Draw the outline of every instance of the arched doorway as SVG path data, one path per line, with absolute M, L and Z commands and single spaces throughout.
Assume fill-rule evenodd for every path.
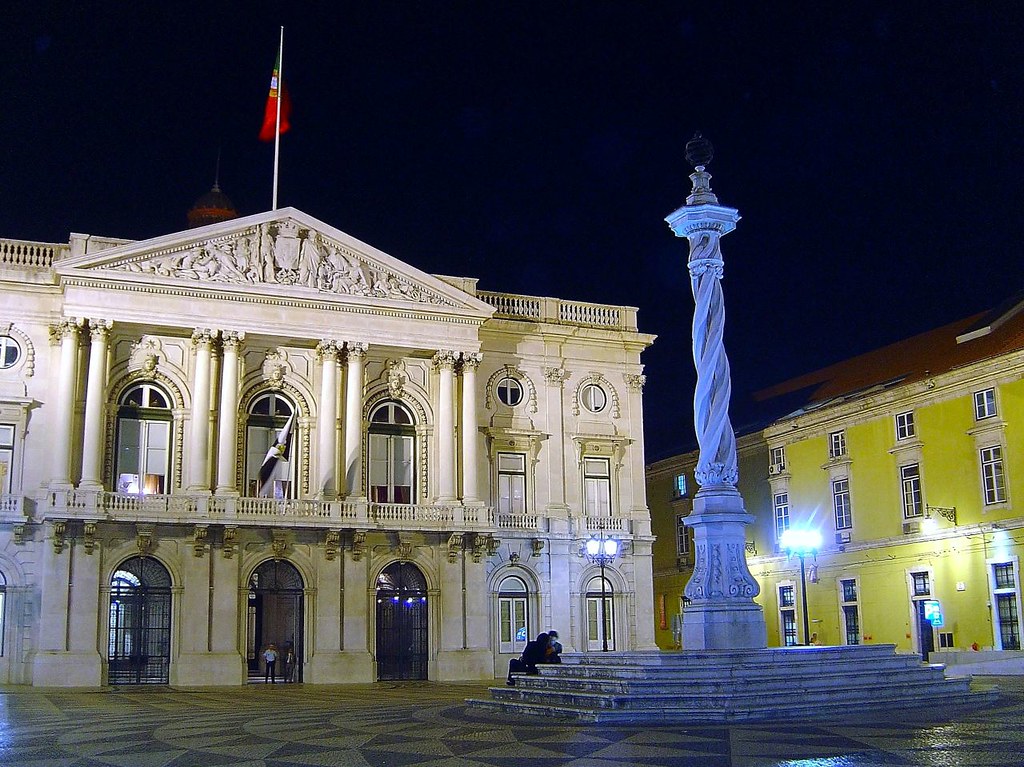
M 263 680 L 262 652 L 270 644 L 275 644 L 279 652 L 278 672 L 287 681 L 302 682 L 303 634 L 303 604 L 304 584 L 300 573 L 292 564 L 281 560 L 268 560 L 257 567 L 250 578 L 247 605 L 247 658 L 248 674 L 251 679 Z M 285 663 L 289 644 L 295 652 L 295 668 L 289 669 Z
M 171 621 L 171 578 L 165 567 L 152 557 L 134 557 L 125 561 L 116 569 L 111 578 L 108 620 L 108 681 L 109 685 L 167 684 L 169 680 Z
M 406 562 L 394 562 L 383 570 L 377 580 L 376 647 L 377 675 L 379 680 L 426 680 L 428 653 L 427 634 L 428 622 L 426 581 L 421 571 L 413 564 Z

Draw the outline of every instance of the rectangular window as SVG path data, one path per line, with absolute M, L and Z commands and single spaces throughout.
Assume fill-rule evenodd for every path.
M 916 430 L 913 410 L 895 415 L 896 435 L 897 440 L 905 440 L 916 436 Z
M 996 649 L 1003 650 L 1021 650 L 1020 594 L 1017 587 L 1016 566 L 1014 561 L 992 563 L 990 573 L 992 592 L 992 599 L 997 626 L 996 629 L 998 645 Z
M 690 539 L 687 528 L 684 523 L 685 515 L 677 515 L 676 520 L 676 531 L 677 553 L 677 557 L 687 557 L 690 552 Z
M 939 649 L 950 649 L 955 648 L 953 632 L 939 632 Z
M 847 530 L 852 528 L 852 513 L 850 500 L 849 483 L 847 478 L 837 479 L 832 482 L 832 488 L 835 523 L 836 530 Z
M 849 645 L 860 645 L 860 632 L 859 609 L 857 595 L 857 583 L 855 579 L 841 579 L 840 584 L 840 598 L 843 626 L 844 644 Z
M 604 600 L 599 596 L 588 594 L 587 599 L 587 649 L 591 651 L 603 650 L 607 637 L 607 649 L 614 650 L 614 630 L 612 598 L 608 596 Z
M 996 416 L 996 406 L 994 389 L 990 388 L 974 393 L 974 404 L 976 421 Z
M 794 646 L 798 644 L 797 626 L 795 604 L 795 591 L 793 585 L 779 585 L 778 590 L 780 629 L 783 646 Z
M 996 589 L 1011 589 L 1015 588 L 1014 568 L 1012 563 L 993 564 L 993 577 Z
M 1005 502 L 1006 498 L 1002 456 L 1000 446 L 994 446 L 981 449 L 980 453 L 985 504 L 987 505 Z
M 922 488 L 919 467 L 916 463 L 900 467 L 902 494 L 902 500 L 904 519 L 916 518 L 923 515 Z
M 584 458 L 584 491 L 585 515 L 595 517 L 607 517 L 611 515 L 610 502 L 610 469 L 609 460 L 604 458 Z
M 786 467 L 785 448 L 783 447 L 776 447 L 771 449 L 770 454 L 770 465 L 778 472 L 784 471 Z
M 525 596 L 506 597 L 506 595 L 499 598 L 499 652 L 504 653 L 522 652 L 528 639 L 527 614 L 527 602 Z
M 15 428 L 12 424 L 0 424 L 0 495 L 10 494 L 12 486 L 14 443 Z
M 526 514 L 526 458 L 525 454 L 509 453 L 498 453 L 497 457 L 498 471 L 498 513 L 503 514 Z
M 673 498 L 682 498 L 687 496 L 687 483 L 685 474 L 679 474 L 674 477 Z
M 781 542 L 782 536 L 789 528 L 790 524 L 788 493 L 779 493 L 774 495 L 774 516 L 775 524 L 776 542 Z
M 925 571 L 921 572 L 915 572 L 911 573 L 913 592 L 914 597 L 930 596 L 930 581 L 928 572 Z
M 840 430 L 829 434 L 829 458 L 837 458 L 846 455 L 846 443 L 845 430 Z

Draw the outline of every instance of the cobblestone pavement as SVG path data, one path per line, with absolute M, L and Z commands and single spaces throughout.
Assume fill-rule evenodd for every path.
M 771 724 L 698 727 L 577 725 L 548 720 L 512 721 L 466 709 L 462 699 L 483 695 L 483 685 L 419 683 L 317 687 L 297 685 L 253 685 L 241 688 L 117 688 L 81 691 L 0 687 L 0 765 L 7 767 L 220 767 L 372 766 L 475 767 L 618 767 L 629 765 L 676 767 L 879 767 L 891 765 L 934 765 L 938 767 L 1024 766 L 1024 679 L 1004 678 L 982 680 L 999 684 L 1004 694 L 995 706 L 957 712 L 945 711 L 941 700 L 935 701 L 934 715 L 952 717 L 945 721 L 900 714 L 884 718 L 839 724 Z

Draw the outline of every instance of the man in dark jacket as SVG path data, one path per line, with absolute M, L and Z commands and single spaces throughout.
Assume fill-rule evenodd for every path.
M 546 652 L 549 645 L 549 637 L 547 633 L 540 633 L 536 640 L 528 642 L 520 658 L 510 660 L 507 681 L 508 686 L 515 685 L 512 676 L 514 672 L 518 673 L 537 674 L 537 664 L 544 662 Z

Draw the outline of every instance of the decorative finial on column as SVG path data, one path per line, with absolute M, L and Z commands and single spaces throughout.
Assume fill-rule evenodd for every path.
M 685 155 L 688 162 L 694 167 L 695 171 L 690 177 L 693 186 L 690 194 L 687 198 L 687 205 L 718 204 L 718 199 L 711 190 L 710 183 L 711 175 L 704 170 L 710 163 L 714 155 L 713 147 L 710 141 L 697 132 L 691 140 L 686 144 Z

